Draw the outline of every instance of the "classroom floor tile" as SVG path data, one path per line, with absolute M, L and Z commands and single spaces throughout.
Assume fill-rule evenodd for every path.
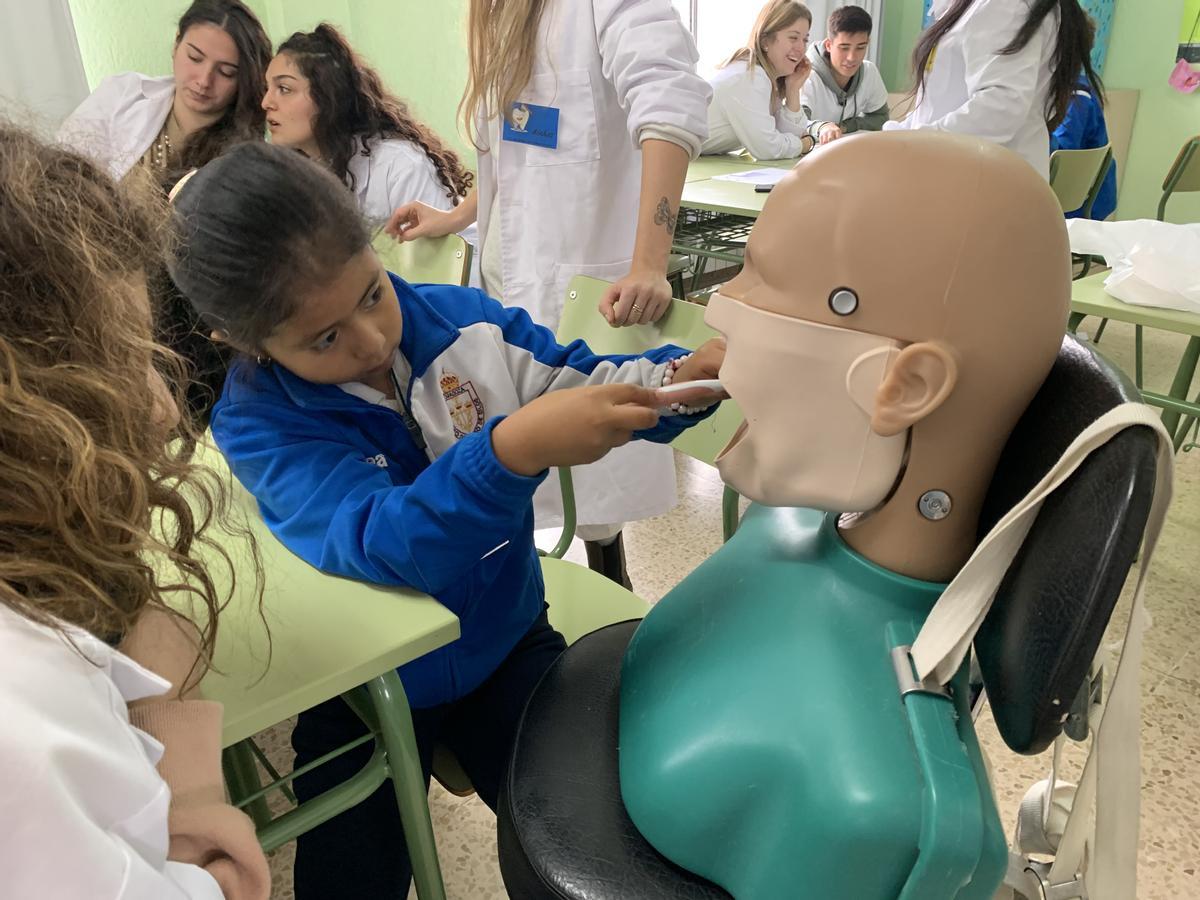
M 1142 683 L 1143 707 L 1143 798 L 1138 898 L 1142 900 L 1173 900 L 1200 896 L 1200 612 L 1200 454 L 1199 450 L 1178 457 L 1175 499 L 1150 579 L 1147 604 L 1154 623 L 1147 637 Z M 667 516 L 627 526 L 626 545 L 630 575 L 637 592 L 654 602 L 719 546 L 721 530 L 721 482 L 712 468 L 678 457 L 679 506 Z M 497 900 L 506 896 L 496 862 L 495 818 L 477 799 L 452 797 L 434 784 L 430 802 L 449 900 Z M 998 803 L 1006 829 L 1010 834 L 1018 803 L 1029 786 L 1046 777 L 1049 759 L 1017 757 L 1003 745 L 987 712 L 977 726 L 991 764 Z M 1146 382 L 1151 387 L 1168 385 L 1184 341 L 1174 336 L 1146 332 Z M 1119 365 L 1132 372 L 1132 328 L 1111 322 L 1101 346 Z M 292 844 L 271 855 L 275 900 L 291 900 Z M 278 766 L 291 766 L 287 724 L 263 734 L 263 742 Z M 576 541 L 567 557 L 583 563 L 582 543 Z M 1078 762 L 1078 754 L 1071 754 L 1067 764 Z

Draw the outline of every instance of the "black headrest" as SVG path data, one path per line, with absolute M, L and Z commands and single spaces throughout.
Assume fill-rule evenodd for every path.
M 1148 427 L 1128 428 L 1092 454 L 1044 504 L 1024 544 L 1002 582 L 993 605 L 976 638 L 975 647 L 998 729 L 1008 746 L 1018 753 L 1037 754 L 1054 741 L 1085 678 L 1141 542 L 1154 490 L 1157 439 Z M 1116 405 L 1141 398 L 1127 378 L 1092 348 L 1068 335 L 1047 379 L 1010 436 L 989 489 L 980 522 L 980 538 L 1046 474 L 1068 446 L 1087 426 Z

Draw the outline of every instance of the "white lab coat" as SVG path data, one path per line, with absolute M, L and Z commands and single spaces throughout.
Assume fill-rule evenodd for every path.
M 354 179 L 354 190 L 360 209 L 372 227 L 384 224 L 395 209 L 404 203 L 415 200 L 441 210 L 449 209 L 452 205 L 445 186 L 439 180 L 434 164 L 418 145 L 410 141 L 398 139 L 376 140 L 368 141 L 369 155 L 364 155 L 361 151 L 351 158 L 347 167 Z
M 154 768 L 163 751 L 162 744 L 128 723 L 127 703 L 166 692 L 169 683 L 90 635 L 72 628 L 73 638 L 84 658 L 61 636 L 0 604 L 0 652 L 5 674 L 0 691 L 0 804 L 0 822 L 6 823 L 0 846 L 0 894 L 7 898 L 93 898 L 99 900 L 222 900 L 223 894 L 213 876 L 198 866 L 167 860 L 169 788 Z
M 478 156 L 480 253 L 486 258 L 494 199 L 500 220 L 503 303 L 524 307 L 539 324 L 556 329 L 570 278 L 579 274 L 614 281 L 630 270 L 639 209 L 642 131 L 658 126 L 689 136 L 697 152 L 706 132 L 707 84 L 694 72 L 698 57 L 693 40 L 668 0 L 550 0 L 542 16 L 531 82 L 517 100 L 560 109 L 557 150 L 500 140 Z M 639 443 L 616 450 L 598 464 L 575 470 L 579 524 L 612 524 L 665 513 L 676 501 L 670 448 Z M 557 522 L 557 479 L 550 478 L 535 499 L 539 527 Z M 488 122 L 479 122 L 480 134 L 488 135 Z
M 777 112 L 771 113 L 773 87 L 771 79 L 759 65 L 751 69 L 746 61 L 735 61 L 715 71 L 708 81 L 714 92 L 708 112 L 709 136 L 702 148 L 703 154 L 724 154 L 744 147 L 755 159 L 781 159 L 801 156 L 804 135 L 815 136 L 815 127 L 821 124 L 810 121 L 803 109 L 795 113 L 782 104 Z
M 61 143 L 107 166 L 111 175 L 119 181 L 137 164 L 161 131 L 173 103 L 175 86 L 172 76 L 151 77 L 135 72 L 127 72 L 105 78 L 97 88 L 63 123 L 57 135 Z
M 1011 42 L 1029 14 L 1031 0 L 977 0 L 959 22 L 939 42 L 925 86 L 909 116 L 902 121 L 885 123 L 885 129 L 931 129 L 967 134 L 993 141 L 1021 155 L 1045 178 L 1049 179 L 1049 137 L 1045 114 L 1059 25 L 1057 9 L 1049 14 L 1024 49 L 1013 55 L 1003 55 L 999 52 Z

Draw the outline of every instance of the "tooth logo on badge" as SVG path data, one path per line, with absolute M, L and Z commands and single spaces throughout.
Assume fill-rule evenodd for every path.
M 518 104 L 513 108 L 512 118 L 513 130 L 524 133 L 526 129 L 530 116 L 530 112 L 527 104 Z

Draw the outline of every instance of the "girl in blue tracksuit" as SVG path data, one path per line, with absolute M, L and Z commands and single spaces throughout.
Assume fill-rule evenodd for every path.
M 457 755 L 481 797 L 492 808 L 517 722 L 531 689 L 565 644 L 546 620 L 543 581 L 533 541 L 532 496 L 549 467 L 589 463 L 632 437 L 667 442 L 705 413 L 658 417 L 655 391 L 668 371 L 675 382 L 715 377 L 725 350 L 714 341 L 692 354 L 667 346 L 640 356 L 597 356 L 579 340 L 564 348 L 520 308 L 505 307 L 472 288 L 408 284 L 380 267 L 353 199 L 328 171 L 290 151 L 256 142 L 239 146 L 197 172 L 176 197 L 182 245 L 170 272 L 215 337 L 247 353 L 233 366 L 211 418 L 212 433 L 236 476 L 255 497 L 272 532 L 295 553 L 323 571 L 382 584 L 408 586 L 431 594 L 461 618 L 460 640 L 400 668 L 427 777 L 433 745 L 441 740 Z M 368 800 L 299 839 L 295 874 L 297 898 L 405 897 L 411 872 L 392 791 L 383 786 Z M 366 729 L 339 699 L 301 715 L 293 738 L 297 768 L 364 733 Z M 358 770 L 370 750 L 365 747 L 296 780 L 300 799 L 314 796 Z

